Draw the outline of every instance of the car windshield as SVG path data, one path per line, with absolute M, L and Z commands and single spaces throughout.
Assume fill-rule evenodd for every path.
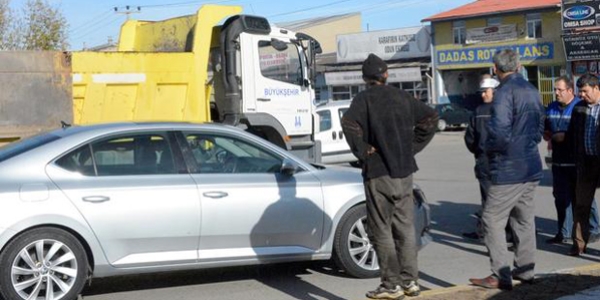
M 0 162 L 4 161 L 15 156 L 22 154 L 40 146 L 51 142 L 61 138 L 61 137 L 52 133 L 45 133 L 15 142 L 0 147 Z

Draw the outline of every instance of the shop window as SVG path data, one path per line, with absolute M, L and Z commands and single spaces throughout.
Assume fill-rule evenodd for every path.
M 500 17 L 492 17 L 487 19 L 487 26 L 498 26 L 502 24 L 502 18 Z
M 426 83 L 424 82 L 402 82 L 400 83 L 390 83 L 390 85 L 397 87 L 407 92 L 413 96 L 414 98 L 419 100 L 423 102 L 428 102 L 428 88 Z
M 528 14 L 526 15 L 527 23 L 527 38 L 535 39 L 543 37 L 542 36 L 542 23 L 541 14 L 539 13 L 534 13 L 532 14 Z
M 335 100 L 348 100 L 353 99 L 356 94 L 360 91 L 359 86 L 355 85 L 351 86 L 333 86 L 332 89 L 332 99 Z
M 465 21 L 454 21 L 453 24 L 453 36 L 454 44 L 465 44 L 466 40 L 466 25 Z

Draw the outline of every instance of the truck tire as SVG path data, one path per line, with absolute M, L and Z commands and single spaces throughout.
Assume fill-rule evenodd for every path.
M 81 292 L 87 279 L 88 259 L 84 247 L 74 236 L 60 229 L 47 227 L 41 227 L 22 233 L 9 243 L 0 255 L 0 294 L 7 300 L 25 299 L 32 298 L 38 300 L 38 296 L 44 299 L 67 300 L 76 299 Z
M 333 257 L 336 264 L 348 274 L 354 277 L 361 278 L 371 278 L 379 276 L 379 267 L 375 251 L 369 240 L 366 230 L 366 205 L 362 204 L 352 208 L 345 213 L 338 226 L 334 239 L 334 250 Z

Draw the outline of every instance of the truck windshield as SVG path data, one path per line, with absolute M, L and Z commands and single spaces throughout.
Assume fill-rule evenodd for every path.
M 302 66 L 298 49 L 294 44 L 288 42 L 288 47 L 280 51 L 276 49 L 272 46 L 270 41 L 260 41 L 258 45 L 260 62 L 260 67 L 261 73 L 264 77 L 297 85 L 301 85 L 303 81 Z
M 15 142 L 0 147 L 0 162 L 4 161 L 15 156 L 22 154 L 40 146 L 51 142 L 60 139 L 60 136 L 50 133 L 45 133 Z

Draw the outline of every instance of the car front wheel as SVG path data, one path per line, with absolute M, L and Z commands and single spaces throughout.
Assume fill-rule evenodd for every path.
M 443 119 L 439 119 L 438 122 L 438 131 L 444 131 L 447 127 L 447 122 Z
M 338 266 L 351 276 L 362 278 L 370 278 L 379 276 L 379 267 L 376 254 L 374 249 L 370 242 L 366 229 L 366 206 L 363 204 L 351 208 L 342 218 L 338 227 L 334 240 L 334 260 Z
M 70 234 L 62 230 L 54 228 L 37 228 L 21 234 L 8 244 L 0 256 L 0 293 L 6 300 L 21 299 L 42 299 L 67 300 L 76 299 L 84 286 L 87 275 L 88 261 L 85 251 L 81 243 Z

